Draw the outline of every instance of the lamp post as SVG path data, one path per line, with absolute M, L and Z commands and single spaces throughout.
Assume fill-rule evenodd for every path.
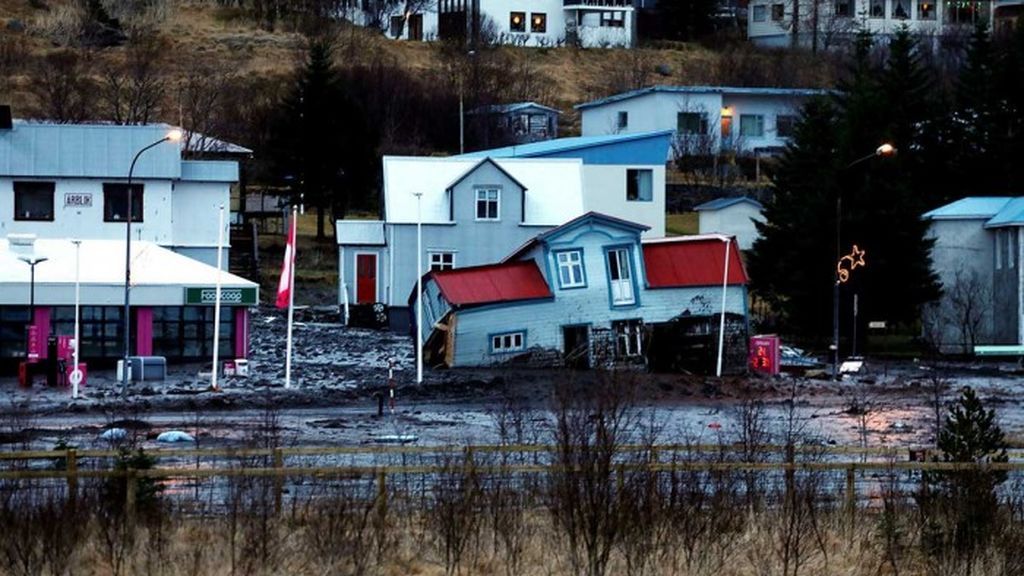
M 82 374 L 79 363 L 80 357 L 80 325 L 79 321 L 80 301 L 80 252 L 81 240 L 71 240 L 76 249 L 75 270 L 75 315 L 73 367 L 70 376 L 70 381 L 72 385 L 73 399 L 79 398 L 79 388 L 82 378 Z
M 48 260 L 48 257 L 30 256 L 19 256 L 19 259 L 29 265 L 30 269 L 30 317 L 29 319 L 30 325 L 34 325 L 35 321 L 34 286 L 35 266 Z
M 729 267 L 731 237 L 724 237 L 724 249 L 725 253 L 724 260 L 724 269 L 722 287 L 722 302 L 720 320 L 718 351 L 716 371 L 716 376 L 721 378 L 723 361 L 724 339 L 725 320 Z
M 832 350 L 833 354 L 832 373 L 833 380 L 839 380 L 839 310 L 840 288 L 841 281 L 837 270 L 833 286 L 833 337 Z M 841 256 L 841 229 L 842 207 L 842 190 L 837 188 L 836 197 L 836 227 L 835 255 L 834 266 L 839 263 Z M 876 157 L 896 155 L 897 149 L 890 143 L 884 143 L 870 153 L 849 163 L 843 170 L 848 170 L 861 163 Z
M 416 378 L 417 384 L 422 384 L 423 378 L 422 322 L 423 312 L 422 302 L 423 298 L 422 287 L 422 278 L 423 274 L 422 263 L 422 219 L 421 206 L 422 192 L 416 192 L 417 210 L 417 296 L 416 323 L 416 362 L 417 374 Z
M 122 377 L 123 391 L 127 390 L 128 382 L 130 346 L 130 285 L 131 263 L 131 242 L 132 202 L 133 198 L 132 189 L 132 181 L 135 165 L 142 154 L 164 142 L 179 142 L 182 137 L 182 131 L 178 129 L 172 129 L 164 137 L 138 150 L 132 159 L 128 173 L 126 195 L 126 251 L 124 297 L 124 309 L 122 322 L 124 338 L 123 346 L 124 350 L 122 369 Z

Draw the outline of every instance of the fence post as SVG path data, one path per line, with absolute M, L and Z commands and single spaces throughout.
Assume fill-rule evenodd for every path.
M 73 506 L 77 499 L 78 474 L 77 453 L 76 449 L 72 448 L 65 451 L 67 479 L 68 499 Z
M 856 509 L 855 467 L 850 467 L 846 469 L 846 478 L 845 503 L 847 513 L 852 524 L 855 517 Z
M 272 465 L 275 471 L 273 480 L 274 494 L 274 509 L 276 514 L 280 514 L 282 510 L 283 476 L 281 472 L 284 464 L 283 453 L 281 448 L 274 448 L 272 455 Z

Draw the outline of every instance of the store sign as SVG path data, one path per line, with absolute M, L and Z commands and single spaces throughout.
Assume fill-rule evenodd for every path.
M 257 304 L 257 288 L 222 288 L 220 301 L 221 305 L 229 305 L 252 306 Z M 214 305 L 216 302 L 216 287 L 185 287 L 185 305 Z
M 43 344 L 40 337 L 40 331 L 38 326 L 33 324 L 27 327 L 27 359 L 30 363 L 39 361 L 42 357 Z
M 65 193 L 64 198 L 64 207 L 92 207 L 92 193 Z
M 780 348 L 780 340 L 778 336 L 771 335 L 751 336 L 750 343 L 750 351 L 749 364 L 752 371 L 770 375 L 775 375 L 779 373 Z

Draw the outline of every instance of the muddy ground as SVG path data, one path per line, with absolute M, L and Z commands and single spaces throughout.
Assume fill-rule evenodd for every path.
M 285 321 L 279 310 L 261 309 L 252 314 L 250 377 L 223 377 L 220 392 L 209 391 L 209 376 L 200 365 L 172 366 L 167 381 L 133 383 L 124 391 L 111 371 L 94 371 L 77 401 L 65 389 L 19 388 L 14 378 L 0 378 L 0 449 L 48 448 L 63 442 L 85 447 L 103 446 L 98 434 L 116 424 L 138 430 L 151 445 L 160 431 L 175 429 L 190 431 L 204 445 L 244 445 L 272 420 L 285 445 L 355 445 L 377 442 L 383 435 L 415 435 L 421 444 L 498 442 L 497 421 L 512 408 L 529 423 L 529 440 L 546 441 L 550 436 L 548 421 L 555 387 L 571 382 L 581 394 L 608 374 L 519 368 L 461 370 L 427 369 L 423 385 L 416 385 L 413 350 L 405 334 L 343 327 L 330 312 L 307 310 L 297 313 L 292 389 L 284 389 Z M 749 401 L 760 402 L 769 425 L 779 429 L 793 416 L 809 441 L 841 445 L 900 446 L 928 445 L 934 439 L 935 383 L 942 382 L 942 402 L 950 401 L 961 386 L 975 386 L 988 406 L 995 408 L 1003 428 L 1018 444 L 1024 437 L 1024 389 L 1016 364 L 949 363 L 937 366 L 869 360 L 866 369 L 839 382 L 801 376 L 708 378 L 682 374 L 617 373 L 614 377 L 624 384 L 635 384 L 637 404 L 659 428 L 659 442 L 675 442 L 696 438 L 706 441 L 730 441 L 737 433 L 738 411 Z M 390 368 L 394 378 L 394 410 L 388 401 Z M 383 416 L 378 416 L 381 394 L 385 399 Z

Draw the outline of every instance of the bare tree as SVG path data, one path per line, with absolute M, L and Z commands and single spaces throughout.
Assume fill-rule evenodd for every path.
M 167 81 L 161 71 L 164 56 L 166 52 L 164 44 L 157 38 L 147 35 L 139 35 L 129 44 L 123 61 L 109 61 L 102 71 L 99 88 L 100 106 L 105 116 L 118 124 L 146 124 L 155 119 L 161 105 Z
M 187 70 L 179 82 L 178 99 L 179 121 L 186 130 L 184 149 L 197 157 L 210 152 L 217 152 L 214 148 L 213 136 L 219 136 L 224 133 L 225 125 L 224 105 L 229 87 L 234 83 L 234 76 L 226 66 L 207 62 L 199 62 Z
M 37 60 L 32 72 L 35 79 L 30 88 L 37 100 L 36 114 L 40 117 L 59 123 L 80 123 L 90 118 L 93 113 L 95 87 L 91 73 L 91 55 L 87 52 L 81 53 L 65 49 L 47 55 L 41 59 Z
M 961 345 L 963 354 L 971 353 L 981 334 L 984 324 L 986 312 L 992 305 L 992 289 L 984 283 L 976 270 L 967 270 L 962 266 L 955 271 L 952 283 L 947 287 L 946 296 L 948 303 L 947 312 L 950 320 L 959 331 Z

